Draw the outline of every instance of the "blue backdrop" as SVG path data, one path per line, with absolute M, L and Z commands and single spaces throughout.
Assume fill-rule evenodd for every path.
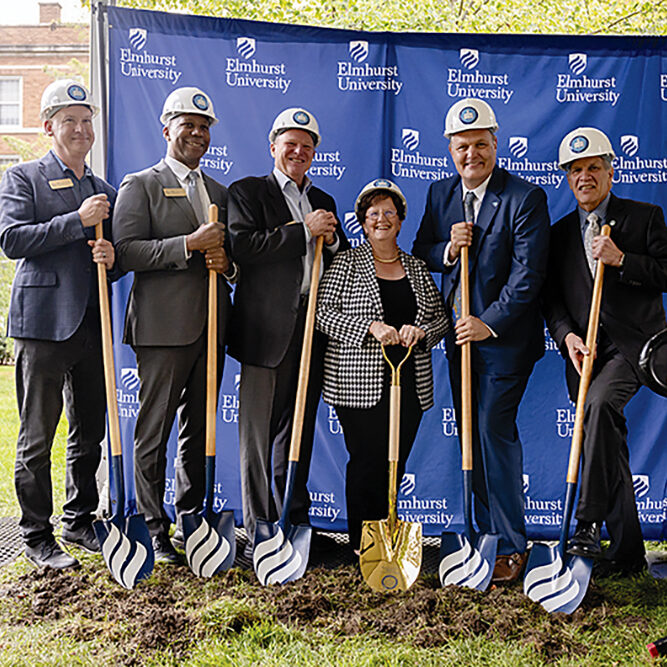
M 363 237 L 352 210 L 357 193 L 366 182 L 381 175 L 396 180 L 408 198 L 408 216 L 398 241 L 409 251 L 421 217 L 429 183 L 455 174 L 442 133 L 445 110 L 460 97 L 477 97 L 491 103 L 499 120 L 498 164 L 545 188 L 553 221 L 572 210 L 575 202 L 555 161 L 561 137 L 578 125 L 594 125 L 608 133 L 618 156 L 614 164 L 614 192 L 621 196 L 667 205 L 667 113 L 667 38 L 640 38 L 368 33 L 169 14 L 109 7 L 110 94 L 108 176 L 117 187 L 125 174 L 156 163 L 166 151 L 158 118 L 164 98 L 177 86 L 199 85 L 212 97 L 220 122 L 212 130 L 210 147 L 200 166 L 225 186 L 244 176 L 266 174 L 273 168 L 266 135 L 276 114 L 289 106 L 305 106 L 318 117 L 323 138 L 309 173 L 315 183 L 335 197 L 344 230 L 355 246 Z M 519 426 L 524 446 L 524 486 L 529 537 L 557 537 L 574 411 L 565 391 L 563 364 L 552 340 L 547 338 L 546 353 L 535 369 L 520 410 Z M 462 523 L 459 449 L 443 348 L 435 349 L 436 405 L 425 416 L 400 489 L 399 512 L 404 518 L 423 522 L 426 535 Z M 640 517 L 646 538 L 667 537 L 665 517 L 667 468 L 664 445 L 667 428 L 667 401 L 643 388 L 628 406 L 631 458 Z M 344 469 L 347 457 L 335 411 L 321 403 L 310 481 L 313 525 L 331 530 L 345 530 Z M 237 425 L 239 368 L 234 360 L 227 358 L 218 412 L 217 506 L 240 510 Z M 119 408 L 126 463 L 129 473 L 139 383 L 132 349 L 120 343 L 125 303 L 133 279 L 129 275 L 113 287 Z M 173 432 L 165 503 L 173 503 Z

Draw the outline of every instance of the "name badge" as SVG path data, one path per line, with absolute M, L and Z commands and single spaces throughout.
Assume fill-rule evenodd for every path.
M 169 197 L 187 197 L 186 192 L 184 188 L 163 188 L 164 196 Z
M 56 190 L 73 187 L 73 181 L 69 178 L 62 178 L 64 179 L 49 180 L 48 183 L 52 190 Z

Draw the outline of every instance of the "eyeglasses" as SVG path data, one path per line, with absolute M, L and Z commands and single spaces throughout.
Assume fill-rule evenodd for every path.
M 376 223 L 383 215 L 388 221 L 393 221 L 397 215 L 397 211 L 386 210 L 388 211 L 377 212 L 379 211 L 373 211 L 366 214 L 366 218 Z

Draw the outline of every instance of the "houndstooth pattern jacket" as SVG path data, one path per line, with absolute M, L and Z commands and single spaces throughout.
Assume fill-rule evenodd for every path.
M 359 408 L 370 408 L 380 400 L 383 382 L 384 364 L 380 343 L 368 332 L 372 321 L 384 321 L 384 316 L 370 243 L 366 242 L 359 247 L 337 254 L 332 264 L 323 276 L 319 290 L 316 315 L 316 327 L 329 336 L 325 357 L 323 399 L 328 403 L 344 407 Z M 417 313 L 414 324 L 424 330 L 426 336 L 413 349 L 417 392 L 422 409 L 426 410 L 433 405 L 433 386 L 431 348 L 438 343 L 450 328 L 450 321 L 446 314 L 442 297 L 423 261 L 399 250 L 400 258 L 416 299 Z

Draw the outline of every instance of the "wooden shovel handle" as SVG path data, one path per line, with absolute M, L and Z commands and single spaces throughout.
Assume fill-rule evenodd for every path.
M 97 263 L 99 301 L 101 322 L 102 351 L 104 372 L 110 446 L 112 456 L 119 456 L 122 452 L 119 423 L 113 345 L 106 266 L 102 263 Z M 103 239 L 103 223 L 101 222 L 95 225 L 95 235 L 97 240 Z
M 311 275 L 310 289 L 306 314 L 298 380 L 295 408 L 292 427 L 290 447 L 288 461 L 298 462 L 299 458 L 305 410 L 311 357 L 317 294 L 319 283 L 319 276 L 324 238 L 319 236 L 316 243 Z
M 218 302 L 217 293 L 218 279 L 216 270 L 208 269 L 208 312 L 206 390 L 206 416 L 205 439 L 205 453 L 208 458 L 216 455 L 216 414 L 218 394 L 217 379 L 217 344 Z M 208 222 L 218 222 L 218 207 L 214 204 L 210 204 L 208 211 Z
M 462 345 L 461 354 L 461 431 L 460 438 L 462 450 L 462 471 L 469 471 L 473 470 L 472 437 L 472 414 L 471 393 L 472 389 L 471 376 L 471 344 L 467 342 Z M 462 246 L 461 251 L 460 282 L 461 286 L 461 316 L 466 318 L 470 313 L 469 266 L 469 246 Z
M 590 353 L 584 357 L 578 391 L 575 419 L 571 444 L 566 483 L 576 484 L 578 479 L 579 463 L 583 438 L 583 426 L 585 402 L 591 379 L 595 355 L 604 273 L 604 263 L 598 260 L 595 275 L 586 338 L 586 344 Z M 604 224 L 601 230 L 601 236 L 610 236 L 610 225 Z

